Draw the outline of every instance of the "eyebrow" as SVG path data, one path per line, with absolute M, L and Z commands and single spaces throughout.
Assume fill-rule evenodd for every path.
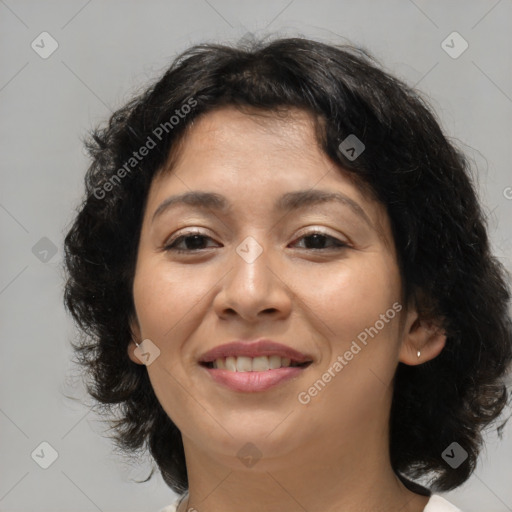
M 274 210 L 278 212 L 287 212 L 297 210 L 305 207 L 328 202 L 335 202 L 347 206 L 373 228 L 373 225 L 365 212 L 357 202 L 342 193 L 316 189 L 302 190 L 286 193 L 279 198 L 275 204 Z M 232 208 L 226 197 L 218 193 L 201 191 L 191 191 L 178 195 L 170 196 L 163 201 L 155 211 L 152 218 L 152 223 L 159 216 L 171 208 L 178 205 L 184 205 L 213 210 L 226 213 L 230 212 Z

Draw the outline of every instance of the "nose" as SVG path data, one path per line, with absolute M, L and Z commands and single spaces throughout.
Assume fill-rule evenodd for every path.
M 268 317 L 275 319 L 282 319 L 290 315 L 292 291 L 285 277 L 282 263 L 277 264 L 277 255 L 272 255 L 252 238 L 252 242 L 240 244 L 233 253 L 230 263 L 230 269 L 222 281 L 222 287 L 214 301 L 214 308 L 219 317 L 226 318 L 238 316 L 246 321 L 254 323 Z

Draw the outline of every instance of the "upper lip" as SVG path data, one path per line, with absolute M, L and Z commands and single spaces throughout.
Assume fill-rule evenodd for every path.
M 243 356 L 252 358 L 256 357 L 277 355 L 283 358 L 289 358 L 291 362 L 300 363 L 309 362 L 313 360 L 309 355 L 302 353 L 288 346 L 266 339 L 261 339 L 253 341 L 246 341 L 240 340 L 224 344 L 213 348 L 200 356 L 199 363 L 209 363 L 221 358 Z

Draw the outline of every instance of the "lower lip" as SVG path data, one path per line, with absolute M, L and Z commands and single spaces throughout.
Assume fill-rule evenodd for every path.
M 300 375 L 307 367 L 285 367 L 263 371 L 237 372 L 221 369 L 209 368 L 202 366 L 210 375 L 213 380 L 233 390 L 243 392 L 258 392 L 265 391 L 277 385 Z

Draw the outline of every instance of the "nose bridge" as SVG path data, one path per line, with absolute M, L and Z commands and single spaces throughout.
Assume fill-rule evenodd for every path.
M 219 313 L 224 313 L 228 310 L 233 310 L 241 316 L 247 318 L 254 318 L 261 312 L 279 310 L 283 313 L 287 308 L 287 295 L 280 280 L 276 277 L 275 272 L 272 268 L 272 261 L 270 251 L 257 241 L 257 236 L 247 236 L 235 249 L 232 260 L 232 269 L 224 283 L 222 291 L 217 298 L 217 305 L 220 309 Z
M 263 245 L 259 243 L 255 236 L 247 236 L 235 249 L 236 254 L 233 258 L 234 270 L 234 274 L 232 277 L 232 285 L 239 286 L 251 295 L 253 301 L 259 294 L 268 295 L 269 289 L 269 267 L 270 263 L 269 259 L 270 255 L 268 249 L 265 249 Z

